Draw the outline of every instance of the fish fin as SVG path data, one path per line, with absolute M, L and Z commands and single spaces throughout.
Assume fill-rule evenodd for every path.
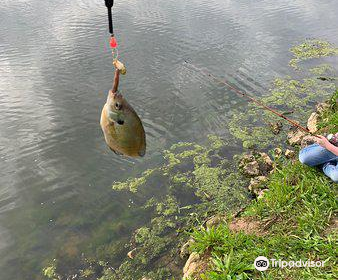
M 108 146 L 111 151 L 115 153 L 115 154 L 120 156 L 124 154 L 120 153 L 113 149 L 109 146 Z
M 142 157 L 146 154 L 146 149 L 145 148 L 143 149 L 138 152 L 138 154 L 141 158 Z

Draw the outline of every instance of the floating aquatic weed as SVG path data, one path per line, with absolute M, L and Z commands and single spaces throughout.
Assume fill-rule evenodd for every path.
M 334 77 L 338 74 L 337 73 L 335 69 L 332 65 L 328 64 L 321 64 L 317 66 L 310 69 L 309 68 L 309 72 L 315 75 L 321 75 L 325 77 Z
M 301 123 L 305 123 L 316 102 L 322 102 L 328 98 L 335 89 L 336 85 L 333 81 L 336 76 L 336 70 L 329 64 L 321 64 L 315 67 L 310 68 L 308 73 L 305 71 L 308 76 L 300 80 L 293 79 L 289 76 L 275 79 L 270 94 L 261 98 L 262 102 L 282 112 L 288 112 L 292 113 L 292 118 L 297 120 Z M 234 137 L 241 139 L 245 148 L 268 148 L 284 141 L 285 136 L 282 134 L 277 135 L 268 127 L 280 121 L 279 118 L 268 111 L 258 108 L 252 104 L 248 104 L 248 108 L 241 108 L 235 111 L 228 124 L 229 130 Z M 328 56 L 338 55 L 338 48 L 328 42 L 317 40 L 308 40 L 303 43 L 292 48 L 291 51 L 295 57 L 290 62 L 291 67 L 296 67 L 300 61 L 306 60 L 312 58 L 318 58 Z M 285 127 L 289 128 L 289 124 Z
M 143 172 L 141 177 L 135 178 L 130 178 L 128 179 L 124 182 L 116 182 L 112 185 L 112 189 L 115 190 L 128 190 L 131 192 L 137 192 L 138 188 L 146 183 L 147 179 L 148 178 L 158 169 L 154 168 L 156 169 L 149 169 Z
M 138 212 L 150 213 L 151 219 L 147 224 L 136 230 L 131 241 L 123 240 L 122 243 L 114 241 L 115 236 L 114 232 L 118 230 L 115 224 L 107 225 L 102 224 L 96 233 L 87 244 L 96 244 L 96 259 L 103 260 L 115 266 L 113 271 L 109 265 L 101 265 L 101 280 L 109 280 L 122 279 L 129 280 L 141 278 L 145 275 L 156 275 L 156 279 L 166 279 L 175 271 L 181 268 L 172 264 L 169 272 L 166 266 L 168 259 L 174 260 L 178 256 L 176 251 L 177 245 L 185 239 L 185 234 L 179 234 L 189 229 L 191 225 L 197 224 L 211 213 L 223 212 L 227 210 L 241 207 L 248 198 L 240 175 L 236 173 L 234 167 L 226 157 L 225 151 L 229 148 L 228 142 L 215 135 L 208 135 L 208 142 L 204 145 L 185 142 L 175 144 L 163 153 L 164 161 L 162 165 L 156 168 L 147 170 L 142 173 L 140 177 L 127 179 L 123 182 L 118 182 L 113 185 L 113 189 L 119 191 L 129 191 L 136 196 L 138 192 L 145 193 L 144 189 L 153 187 L 152 184 L 157 184 L 155 178 L 161 177 L 161 195 L 148 197 L 139 207 Z M 133 260 L 126 259 L 118 266 L 114 265 L 118 256 L 126 250 L 136 248 Z M 97 242 L 95 238 L 101 239 L 101 233 L 105 233 L 109 227 L 113 229 L 109 235 L 114 238 L 105 243 Z
M 299 69 L 299 62 L 314 58 L 316 58 L 332 56 L 338 55 L 338 48 L 334 45 L 327 41 L 316 39 L 309 39 L 304 42 L 291 48 L 290 51 L 294 54 L 294 58 L 290 60 L 289 65 L 295 69 Z

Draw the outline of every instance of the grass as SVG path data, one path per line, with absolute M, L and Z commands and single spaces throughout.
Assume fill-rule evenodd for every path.
M 246 209 L 243 215 L 270 225 L 265 231 L 264 235 L 245 234 L 244 232 L 235 233 L 230 231 L 226 222 L 215 228 L 205 229 L 197 229 L 191 234 L 195 241 L 192 250 L 201 254 L 211 254 L 211 268 L 197 279 L 215 280 L 228 279 L 338 279 L 337 258 L 337 231 L 331 224 L 337 212 L 337 185 L 329 180 L 320 170 L 302 165 L 297 160 L 293 161 L 282 158 L 276 162 L 277 166 L 275 172 L 269 176 L 268 186 L 269 190 L 262 199 L 252 202 Z M 254 268 L 253 261 L 258 256 L 265 256 L 269 259 L 280 259 L 288 261 L 306 260 L 325 261 L 324 267 L 292 268 L 270 268 L 264 272 L 260 272 Z M 319 126 L 324 132 L 338 132 L 338 90 L 331 99 L 329 108 L 322 114 Z

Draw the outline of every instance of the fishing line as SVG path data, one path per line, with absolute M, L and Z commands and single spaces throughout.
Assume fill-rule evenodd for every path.
M 196 71 L 200 72 L 206 76 L 210 77 L 211 78 L 215 81 L 227 87 L 239 95 L 248 99 L 257 105 L 267 110 L 281 118 L 282 118 L 294 126 L 297 127 L 303 131 L 312 135 L 315 136 L 314 134 L 310 132 L 307 128 L 299 124 L 295 121 L 287 117 L 281 113 L 280 113 L 274 109 L 268 106 L 262 102 L 256 99 L 249 94 L 241 91 L 230 84 L 227 81 L 215 76 L 203 69 L 196 66 L 189 62 L 185 60 L 184 62 L 189 65 Z

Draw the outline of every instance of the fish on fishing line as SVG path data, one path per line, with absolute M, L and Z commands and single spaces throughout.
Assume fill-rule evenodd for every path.
M 114 4 L 114 0 L 104 0 L 108 11 L 108 17 L 110 38 L 110 42 L 109 42 L 113 58 L 113 64 L 115 69 L 114 82 L 112 90 L 109 90 L 107 100 L 101 112 L 100 125 L 104 135 L 105 141 L 109 148 L 118 155 L 124 155 L 134 157 L 141 157 L 145 155 L 146 149 L 146 141 L 145 132 L 140 118 L 132 107 L 118 91 L 119 81 L 120 74 L 126 74 L 126 68 L 118 59 L 118 44 L 114 33 L 112 13 L 112 8 Z
M 132 107 L 120 93 L 118 93 L 119 78 L 120 74 L 125 74 L 126 70 L 123 64 L 119 60 L 114 60 L 115 72 L 113 90 L 109 90 L 107 100 L 102 110 L 101 115 L 100 124 L 104 135 L 105 141 L 110 149 L 117 154 L 135 157 L 141 157 L 145 155 L 146 149 L 146 143 L 145 132 L 140 118 Z

